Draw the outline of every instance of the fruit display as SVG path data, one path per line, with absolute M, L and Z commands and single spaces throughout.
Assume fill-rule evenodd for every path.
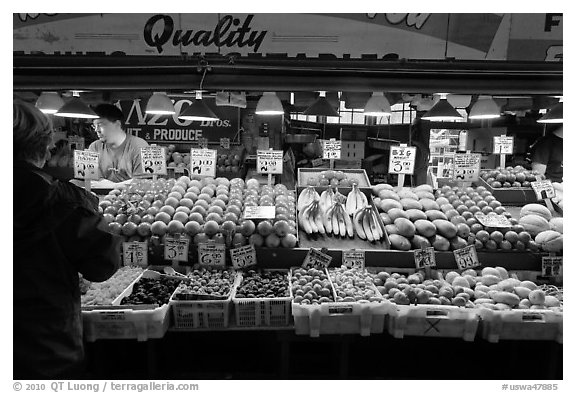
M 340 266 L 342 267 L 329 269 L 329 274 L 335 290 L 336 296 L 336 302 L 358 302 L 362 303 L 369 302 L 381 302 L 383 298 L 378 290 L 373 283 L 373 277 L 364 269 L 350 269 L 344 266 Z
M 538 287 L 534 282 L 526 280 L 522 281 L 511 276 L 505 268 L 499 267 L 485 267 L 481 271 L 469 269 L 462 272 L 450 271 L 445 274 L 443 279 L 425 279 L 421 272 L 414 273 L 407 276 L 397 273 L 380 272 L 372 274 L 374 283 L 384 298 L 399 305 L 418 304 L 429 304 L 457 306 L 471 308 L 487 308 L 495 310 L 528 309 L 551 309 L 557 311 L 562 311 L 562 292 L 556 288 L 554 292 L 549 287 Z M 546 294 L 545 289 L 551 294 Z
M 234 177 L 239 175 L 242 169 L 243 162 L 240 154 L 217 154 L 217 175 L 232 176 Z
M 293 297 L 293 302 L 302 305 L 319 304 L 333 302 L 335 299 L 332 285 L 325 270 L 321 270 L 314 268 L 307 269 L 303 268 L 296 268 L 292 271 L 291 286 L 291 293 Z
M 235 298 L 285 298 L 290 296 L 288 276 L 287 272 L 277 271 L 263 271 L 259 272 L 254 270 L 250 270 L 242 273 L 242 279 L 235 293 Z
M 322 186 L 345 187 L 352 187 L 353 185 L 360 186 L 360 181 L 358 177 L 346 173 L 342 171 L 334 170 L 327 170 L 319 172 L 318 174 L 311 175 L 307 178 L 306 183 L 307 186 Z
M 144 269 L 140 267 L 130 266 L 125 266 L 118 269 L 114 275 L 107 280 L 99 283 L 93 282 L 87 282 L 87 291 L 81 295 L 81 305 L 84 306 L 111 305 L 113 300 L 117 298 L 122 292 L 125 289 L 142 273 Z
M 162 277 L 158 279 L 146 278 L 142 278 L 135 283 L 129 296 L 124 297 L 121 301 L 121 305 L 129 305 L 156 304 L 160 306 L 168 303 L 171 297 L 181 280 L 166 277 Z
M 203 268 L 191 271 L 187 276 L 191 282 L 181 282 L 178 286 L 173 296 L 174 300 L 198 300 L 221 299 L 226 299 L 230 294 L 232 290 L 236 276 L 236 272 L 229 270 L 210 270 Z
M 522 187 L 527 188 L 531 188 L 531 182 L 544 179 L 544 176 L 534 171 L 525 169 L 525 168 L 519 165 L 515 167 L 509 167 L 503 168 L 499 167 L 493 170 L 482 170 L 480 173 L 480 177 L 489 185 L 493 188 L 517 188 Z
M 535 237 L 534 242 L 543 250 L 549 252 L 561 252 L 563 249 L 563 217 L 552 217 L 552 213 L 545 206 L 538 204 L 528 204 L 523 207 L 520 212 L 520 222 L 531 235 Z
M 176 149 L 175 145 L 168 145 L 166 148 L 166 159 L 167 167 L 182 168 L 189 168 L 190 162 L 190 151 L 182 153 L 174 150 Z
M 562 210 L 563 208 L 563 182 L 561 183 L 557 182 L 553 182 L 552 184 L 555 190 L 555 197 L 552 198 L 552 201 L 556 203 Z

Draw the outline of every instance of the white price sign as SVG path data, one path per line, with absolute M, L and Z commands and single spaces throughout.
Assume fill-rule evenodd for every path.
M 556 196 L 555 190 L 552 184 L 551 180 L 543 180 L 541 181 L 537 181 L 531 182 L 531 186 L 536 194 L 537 200 L 551 199 Z
M 549 256 L 543 256 L 542 259 L 542 277 L 557 277 L 562 275 L 563 257 Z
M 183 236 L 184 237 L 165 237 L 164 253 L 164 257 L 166 260 L 177 261 L 188 261 L 189 239 Z
M 307 269 L 314 268 L 320 269 L 325 268 L 329 266 L 332 260 L 331 256 L 315 249 L 311 247 L 303 262 L 302 267 Z
M 234 268 L 239 269 L 245 268 L 251 266 L 257 265 L 256 252 L 255 248 L 252 244 L 246 246 L 230 249 L 231 260 Z
M 198 138 L 199 147 L 202 149 L 207 149 L 208 147 L 208 139 L 206 138 Z
M 341 141 L 334 138 L 329 139 L 331 140 L 322 140 L 323 154 L 323 159 L 341 159 Z
M 98 173 L 98 169 L 99 153 L 86 150 L 74 150 L 74 177 L 78 179 L 91 179 L 96 180 L 99 178 Z
M 244 212 L 244 219 L 274 219 L 276 215 L 276 206 L 246 206 Z
M 512 227 L 512 225 L 508 218 L 502 215 L 486 215 L 480 212 L 475 213 L 475 217 L 481 225 L 487 227 L 504 228 L 508 228 Z
M 190 156 L 190 175 L 197 175 L 209 177 L 215 177 L 216 173 L 217 151 L 212 149 L 196 149 L 192 148 Z
M 463 182 L 473 182 L 478 180 L 480 170 L 481 154 L 475 153 L 470 154 L 466 153 L 457 153 L 454 155 L 453 170 L 453 180 Z
M 513 154 L 514 137 L 510 136 L 510 137 L 504 135 L 500 136 L 493 136 L 493 154 Z
M 133 266 L 148 267 L 148 251 L 147 242 L 123 242 L 123 260 L 125 266 Z
M 479 262 L 475 246 L 470 244 L 469 246 L 459 249 L 453 251 L 457 265 L 459 269 L 463 270 L 480 266 L 480 262 Z
M 208 267 L 225 267 L 226 259 L 226 248 L 224 244 L 216 243 L 200 243 L 198 246 L 198 256 L 200 265 Z
M 428 247 L 420 249 L 415 249 L 414 252 L 415 265 L 417 269 L 422 269 L 427 267 L 431 268 L 436 266 L 434 247 Z
M 416 147 L 400 146 L 391 146 L 390 151 L 389 168 L 388 173 L 393 174 L 405 174 L 412 175 L 414 172 L 414 167 L 416 152 Z
M 345 266 L 349 268 L 364 269 L 365 267 L 365 250 L 358 250 L 352 249 L 350 250 L 344 250 L 342 254 L 342 266 Z
M 142 166 L 144 173 L 149 174 L 154 174 L 156 175 L 161 174 L 166 175 L 167 173 L 165 156 L 166 156 L 165 148 L 157 146 L 152 146 L 148 147 L 141 147 L 141 160 Z
M 282 174 L 283 170 L 283 150 L 257 150 L 257 173 L 262 174 Z
M 78 150 L 84 150 L 85 146 L 85 138 L 80 136 L 72 135 L 67 138 L 68 140 L 69 146 L 71 149 Z

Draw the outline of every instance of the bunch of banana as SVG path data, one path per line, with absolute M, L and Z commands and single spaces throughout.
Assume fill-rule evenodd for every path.
M 346 211 L 348 215 L 352 216 L 359 210 L 368 206 L 368 201 L 366 195 L 358 189 L 358 187 L 354 184 L 352 189 L 348 195 L 346 201 Z
M 346 236 L 353 237 L 354 235 L 354 230 L 352 221 L 350 217 L 346 212 L 344 206 L 341 202 L 335 202 L 326 212 L 324 215 L 323 221 L 326 233 L 346 237 Z
M 356 233 L 360 239 L 366 240 L 371 242 L 378 241 L 384 237 L 383 229 L 378 220 L 376 209 L 371 206 L 363 207 L 355 213 L 352 220 Z
M 326 232 L 323 222 L 323 213 L 321 209 L 319 200 L 314 200 L 309 204 L 299 211 L 298 216 L 298 221 L 300 226 L 307 234 L 311 235 L 316 233 L 325 234 Z
M 309 186 L 303 190 L 302 191 L 298 197 L 297 203 L 297 207 L 299 211 L 300 211 L 310 204 L 311 202 L 320 200 L 320 197 L 318 193 L 313 186 Z
M 333 187 L 329 187 L 325 190 L 324 190 L 320 196 L 320 201 L 319 201 L 322 212 L 326 212 L 329 208 L 333 206 L 336 201 L 335 198 L 335 194 L 332 188 Z

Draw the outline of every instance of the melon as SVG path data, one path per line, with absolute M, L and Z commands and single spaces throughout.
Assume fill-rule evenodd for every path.
M 541 232 L 536 236 L 535 241 L 538 245 L 542 247 L 543 250 L 550 252 L 560 252 L 563 248 L 563 236 L 561 233 L 551 230 L 547 230 Z
M 548 221 L 552 218 L 552 216 L 550 210 L 544 206 L 539 204 L 537 204 L 531 203 L 533 204 L 528 204 L 521 208 L 520 215 L 521 218 L 525 216 L 532 215 L 536 215 L 540 216 Z
M 540 215 L 533 214 L 529 214 L 524 216 L 519 219 L 519 224 L 523 226 L 526 231 L 533 237 L 537 236 L 540 233 L 544 231 L 550 230 L 550 226 L 547 219 L 544 218 Z
M 549 221 L 550 229 L 557 232 L 562 233 L 563 233 L 563 218 L 561 217 L 554 217 Z

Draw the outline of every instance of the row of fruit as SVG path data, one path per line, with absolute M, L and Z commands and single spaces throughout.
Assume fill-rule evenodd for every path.
M 486 181 L 492 188 L 520 188 L 518 187 L 530 188 L 532 182 L 539 180 L 543 180 L 544 176 L 532 170 L 528 170 L 521 166 L 514 167 L 509 167 L 503 168 L 499 167 L 493 170 L 482 170 L 480 173 L 480 177 Z
M 308 186 L 315 186 L 313 187 L 322 186 L 345 187 L 351 187 L 354 185 L 358 186 L 360 183 L 359 179 L 342 171 L 334 170 L 326 170 L 320 172 L 317 177 L 314 175 L 309 177 L 306 182 Z
M 179 284 L 174 296 L 174 300 L 197 300 L 220 299 L 226 299 L 231 293 L 234 282 L 236 276 L 236 272 L 229 270 L 212 270 L 202 268 L 193 270 L 187 274 L 189 281 L 184 281 Z
M 535 238 L 535 243 L 543 250 L 549 252 L 561 252 L 563 249 L 563 217 L 552 217 L 552 214 L 548 208 L 539 204 L 528 204 L 521 208 L 519 224 L 524 226 L 529 233 Z

